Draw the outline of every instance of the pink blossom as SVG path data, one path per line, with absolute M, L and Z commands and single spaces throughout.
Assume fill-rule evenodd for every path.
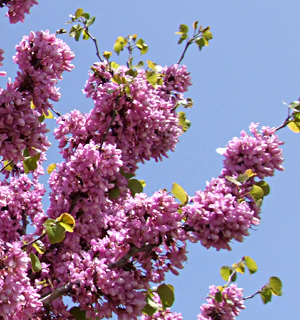
M 8 0 L 1 4 L 0 7 L 6 6 L 8 7 L 8 11 L 5 16 L 9 17 L 10 24 L 11 23 L 16 23 L 20 21 L 23 22 L 25 18 L 25 14 L 29 14 L 32 6 L 37 4 L 39 3 L 35 0 Z
M 210 292 L 209 297 L 206 298 L 207 302 L 200 307 L 201 312 L 198 316 L 197 320 L 212 320 L 216 319 L 223 320 L 234 320 L 235 316 L 239 316 L 240 310 L 245 308 L 243 301 L 243 289 L 238 288 L 236 284 L 232 284 L 229 286 L 224 288 L 222 292 L 222 298 L 220 302 L 219 302 L 214 298 L 216 294 L 219 290 L 217 286 L 210 286 Z

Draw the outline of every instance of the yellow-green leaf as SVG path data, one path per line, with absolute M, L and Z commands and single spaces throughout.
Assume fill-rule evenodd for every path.
M 47 168 L 47 173 L 50 174 L 56 169 L 56 165 L 57 164 L 54 163 L 50 164 Z
M 171 192 L 181 203 L 185 205 L 188 201 L 188 196 L 185 190 L 178 184 L 174 182 L 172 186 L 172 188 Z
M 64 213 L 60 215 L 61 216 L 57 218 L 56 221 L 58 221 L 61 226 L 68 232 L 73 232 L 73 230 L 75 226 L 75 220 L 72 215 L 71 215 L 68 213 Z

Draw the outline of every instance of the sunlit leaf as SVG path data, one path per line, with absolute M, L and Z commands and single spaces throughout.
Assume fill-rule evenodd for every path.
M 228 266 L 223 266 L 220 270 L 220 274 L 222 278 L 224 281 L 228 281 L 230 277 L 230 276 L 232 273 L 232 269 Z
M 6 171 L 12 171 L 14 168 L 14 162 L 12 161 L 5 160 L 4 162 L 4 166 Z
M 56 169 L 56 165 L 57 164 L 54 163 L 50 164 L 47 168 L 47 173 L 50 174 Z
M 281 296 L 282 294 L 282 284 L 281 280 L 277 277 L 273 276 L 274 277 L 270 277 L 269 282 L 269 286 L 271 289 L 273 293 L 274 294 L 278 296 Z
M 156 64 L 151 61 L 152 60 L 147 60 L 148 69 L 149 68 L 153 70 L 156 71 Z
M 290 130 L 296 133 L 299 133 L 300 131 L 300 122 L 292 121 L 287 124 L 289 125 L 287 125 Z
M 41 254 L 44 254 L 46 252 L 46 248 L 42 241 L 38 240 L 36 241 L 32 244 L 33 246 L 37 251 L 38 252 Z
M 271 302 L 272 297 L 272 293 L 271 289 L 267 286 L 263 287 L 260 293 L 260 295 L 264 304 L 269 303 L 267 302 Z
M 256 185 L 258 185 L 261 189 L 262 187 L 263 193 L 264 191 L 264 196 L 267 196 L 270 192 L 270 187 L 268 183 L 262 180 L 262 181 L 257 182 Z
M 146 79 L 149 80 L 147 81 L 153 85 L 151 86 L 155 86 L 157 82 L 158 78 L 158 74 L 154 71 L 148 71 L 146 74 Z
M 68 213 L 64 213 L 62 214 L 55 220 L 60 223 L 58 224 L 60 225 L 68 232 L 73 232 L 74 226 L 75 228 L 75 220 L 72 215 L 71 215 Z
M 75 18 L 77 18 L 81 17 L 84 12 L 85 11 L 81 8 L 78 8 L 75 13 Z
M 41 271 L 42 267 L 39 259 L 35 254 L 31 253 L 30 254 L 31 265 L 33 272 L 37 272 Z
M 146 305 L 142 310 L 143 313 L 149 315 L 149 316 L 153 316 L 156 311 L 161 307 L 154 301 L 153 300 L 149 294 L 146 297 Z
M 209 40 L 213 38 L 213 36 L 211 32 L 212 31 L 206 30 L 202 33 L 203 38 L 206 38 L 204 39 Z
M 187 25 L 183 24 L 180 24 L 179 29 L 180 32 L 184 33 L 188 33 L 189 29 Z
M 248 256 L 246 256 L 243 258 L 248 269 L 250 274 L 254 274 L 258 269 L 256 262 L 251 258 Z
M 250 193 L 250 194 L 254 200 L 256 202 L 263 199 L 264 195 L 264 191 L 263 190 L 260 186 L 256 185 L 253 185 L 251 190 Z
M 23 164 L 24 172 L 26 173 L 30 173 L 28 172 L 33 171 L 37 169 L 39 159 L 40 159 L 41 154 L 39 153 L 33 156 L 29 156 L 24 158 L 26 159 L 23 160 Z
M 172 188 L 171 192 L 175 197 L 176 198 L 183 204 L 187 204 L 188 200 L 188 196 L 186 191 L 178 184 L 174 182 L 172 186 Z
M 44 224 L 50 243 L 53 244 L 59 243 L 63 241 L 65 236 L 65 228 L 63 227 L 57 222 L 53 219 L 48 219 Z
M 95 21 L 96 17 L 91 17 L 93 18 L 88 19 L 85 24 L 87 28 L 88 27 L 91 26 Z

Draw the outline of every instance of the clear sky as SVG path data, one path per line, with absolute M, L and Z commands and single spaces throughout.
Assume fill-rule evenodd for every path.
M 193 98 L 195 103 L 193 109 L 188 111 L 188 116 L 192 121 L 192 128 L 183 135 L 175 153 L 170 153 L 169 158 L 161 163 L 150 162 L 140 168 L 138 178 L 146 180 L 147 186 L 144 191 L 150 195 L 156 190 L 163 188 L 170 190 L 173 182 L 180 183 L 192 197 L 194 192 L 205 187 L 205 181 L 218 176 L 222 168 L 222 157 L 215 152 L 216 148 L 225 146 L 232 137 L 239 136 L 241 130 L 247 130 L 250 122 L 258 122 L 262 125 L 277 126 L 283 122 L 288 112 L 281 101 L 291 102 L 298 99 L 300 92 L 300 21 L 299 17 L 300 5 L 298 0 L 282 1 L 277 0 L 267 1 L 241 1 L 237 0 L 215 1 L 190 0 L 186 1 L 169 0 L 159 1 L 116 0 L 112 1 L 44 0 L 33 8 L 23 24 L 9 25 L 4 9 L 0 10 L 0 48 L 5 49 L 4 69 L 12 79 L 17 69 L 10 60 L 16 45 L 28 32 L 48 29 L 52 32 L 64 27 L 69 15 L 80 7 L 97 18 L 90 32 L 98 39 L 101 51 L 111 50 L 116 37 L 136 33 L 150 46 L 147 55 L 141 58 L 149 59 L 163 66 L 177 62 L 183 50 L 183 45 L 177 45 L 178 36 L 174 35 L 181 23 L 191 25 L 196 19 L 204 26 L 210 26 L 214 36 L 210 46 L 201 52 L 194 46 L 188 52 L 184 61 L 191 73 L 193 85 L 186 96 Z M 285 171 L 276 173 L 275 177 L 268 179 L 272 193 L 265 199 L 262 207 L 261 224 L 243 243 L 233 243 L 231 251 L 217 252 L 213 249 L 207 250 L 199 245 L 189 245 L 189 260 L 179 277 L 169 276 L 167 282 L 175 286 L 176 300 L 173 310 L 182 313 L 185 320 L 195 319 L 211 284 L 222 285 L 223 281 L 219 275 L 219 267 L 239 261 L 242 256 L 247 255 L 255 259 L 260 270 L 251 277 L 247 274 L 237 277 L 239 286 L 244 287 L 246 296 L 252 294 L 268 281 L 269 276 L 278 275 L 283 281 L 283 296 L 274 298 L 272 303 L 264 306 L 259 297 L 246 301 L 246 310 L 242 311 L 239 320 L 264 319 L 298 319 L 297 298 L 300 285 L 300 278 L 298 270 L 299 258 L 299 234 L 300 216 L 299 212 L 300 136 L 291 132 L 286 128 L 277 133 L 284 144 Z M 72 73 L 64 75 L 64 80 L 60 83 L 62 98 L 55 108 L 63 114 L 75 108 L 88 112 L 92 107 L 92 101 L 86 99 L 82 92 L 89 68 L 96 60 L 95 50 L 91 41 L 76 41 L 65 35 L 61 38 L 68 43 L 76 55 L 74 63 L 76 67 Z M 55 142 L 48 154 L 49 163 L 60 161 Z M 127 57 L 124 53 L 118 61 L 125 61 Z M 0 85 L 5 86 L 5 79 L 0 79 Z M 53 130 L 54 120 L 48 124 Z

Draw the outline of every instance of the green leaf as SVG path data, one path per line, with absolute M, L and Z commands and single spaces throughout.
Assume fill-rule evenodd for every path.
M 143 192 L 143 187 L 140 181 L 136 179 L 131 179 L 129 180 L 128 181 L 128 187 L 131 192 L 132 196 L 133 196 L 133 198 L 136 193 L 140 193 Z
M 256 185 L 253 185 L 251 191 L 250 190 L 250 195 L 251 195 L 255 202 L 259 202 L 258 201 L 263 199 L 264 195 L 264 191 L 263 190 L 260 186 Z
M 106 57 L 104 58 L 108 60 L 111 56 L 112 54 L 113 53 L 109 51 L 105 51 L 103 54 L 104 57 Z
M 61 225 L 65 230 L 65 231 L 69 232 L 73 232 L 73 230 L 75 226 L 75 220 L 72 215 L 71 215 L 68 213 L 63 213 L 56 219 L 56 223 L 57 221 L 59 225 Z
M 72 307 L 69 311 L 74 317 L 77 320 L 89 320 L 86 317 L 86 313 L 83 309 L 82 311 L 79 307 Z
M 154 71 L 147 71 L 146 76 L 146 78 L 151 85 L 152 83 L 153 88 L 155 86 L 158 80 L 158 74 Z
M 53 244 L 59 243 L 63 241 L 65 236 L 65 228 L 63 227 L 57 222 L 53 219 L 48 219 L 44 224 L 50 243 Z
M 184 34 L 188 33 L 189 29 L 187 25 L 183 24 L 180 24 L 179 29 L 179 31 L 182 33 L 186 33 Z
M 113 61 L 110 63 L 111 68 L 115 70 L 116 69 L 120 66 L 120 65 Z
M 125 45 L 125 39 L 123 37 L 119 36 L 115 42 L 113 49 L 118 55 L 119 55 L 119 54 L 123 49 Z
M 233 183 L 238 186 L 240 186 L 243 184 L 241 182 L 237 181 L 238 180 L 230 176 L 227 175 L 225 176 L 226 180 L 227 180 Z
M 149 316 L 153 316 L 157 311 L 160 307 L 154 300 L 153 302 L 153 300 L 149 294 L 146 297 L 146 305 L 142 310 L 143 313 L 149 315 Z
M 269 303 L 267 302 L 271 302 L 272 297 L 272 293 L 271 289 L 267 286 L 263 287 L 260 293 L 260 295 L 264 304 Z
M 242 183 L 248 180 L 249 178 L 250 177 L 246 174 L 239 174 L 239 175 L 236 180 L 237 181 L 241 183 Z
M 162 305 L 164 309 L 171 307 L 173 305 L 175 298 L 174 292 L 174 288 L 172 285 L 162 284 L 156 289 L 156 291 L 160 298 Z
M 83 13 L 81 16 L 88 20 L 90 17 L 89 13 Z
M 300 131 L 300 122 L 296 121 L 292 121 L 287 124 L 289 125 L 287 125 L 290 130 L 296 133 L 299 133 Z
M 83 30 L 83 28 L 79 28 L 75 33 L 75 40 L 78 41 L 79 41 L 81 34 Z
M 220 273 L 220 274 L 222 278 L 224 281 L 228 281 L 230 277 L 230 276 L 232 273 L 232 269 L 228 266 L 223 266 L 222 268 L 221 266 Z
M 35 254 L 31 253 L 30 254 L 31 265 L 33 272 L 37 272 L 41 271 L 42 267 L 38 257 Z
M 300 102 L 298 101 L 294 101 L 288 105 L 290 109 L 291 108 L 293 110 L 300 110 Z
M 184 205 L 186 205 L 188 201 L 188 196 L 186 191 L 178 184 L 174 182 L 172 186 L 172 188 L 171 192 L 174 196 L 175 197 Z
M 147 60 L 148 69 L 149 68 L 153 70 L 156 71 L 156 64 L 151 61 L 152 60 Z
M 258 269 L 256 262 L 251 258 L 248 256 L 246 256 L 243 258 L 248 269 L 250 274 L 254 274 Z
M 6 171 L 12 171 L 14 168 L 14 162 L 12 161 L 13 162 L 6 160 L 4 162 L 4 166 Z M 8 164 L 9 163 L 11 164 Z
M 46 248 L 42 241 L 38 240 L 36 241 L 32 244 L 33 246 L 37 251 L 38 252 L 41 254 L 44 254 L 46 252 Z
M 23 161 L 24 172 L 26 173 L 26 174 L 30 172 L 28 171 L 33 171 L 37 169 L 38 163 L 37 163 L 40 158 L 40 153 L 37 154 L 33 156 L 24 157 L 26 158 Z
M 243 274 L 244 274 L 245 270 L 245 265 L 242 263 L 236 264 L 238 263 L 234 263 L 232 266 L 232 270 L 233 269 L 237 272 Z
M 139 61 L 138 64 L 137 64 L 133 66 L 132 67 L 132 68 L 137 69 L 139 69 L 143 67 L 144 66 L 144 62 L 143 61 Z
M 178 42 L 178 44 L 181 44 L 184 40 L 188 38 L 188 35 L 186 34 L 182 34 Z
M 113 187 L 115 188 L 109 189 L 108 193 L 109 197 L 109 199 L 112 199 L 110 200 L 118 198 L 120 195 L 120 191 L 117 187 Z
M 271 289 L 273 293 L 274 294 L 278 296 L 281 296 L 282 294 L 282 284 L 281 280 L 277 277 L 273 276 L 274 277 L 270 277 L 269 282 L 269 286 Z
M 262 181 L 257 182 L 256 185 L 260 187 L 260 189 L 261 187 L 264 193 L 264 196 L 267 196 L 270 192 L 270 187 L 268 183 L 262 180 Z
M 194 42 L 198 45 L 199 49 L 200 51 L 204 46 L 208 46 L 209 45 L 207 40 L 206 39 L 202 37 L 203 38 L 199 38 Z
M 75 18 L 77 18 L 81 17 L 84 12 L 85 11 L 81 8 L 78 8 L 75 13 Z
M 133 173 L 128 173 L 124 172 L 124 170 L 122 167 L 120 170 L 121 175 L 123 175 L 126 179 L 130 179 L 136 175 Z
M 222 293 L 223 292 L 219 291 L 217 293 L 216 291 L 215 297 L 214 297 L 217 302 L 221 303 L 222 301 L 223 295 L 222 297 Z
M 140 51 L 142 55 L 146 53 L 148 50 L 148 46 L 144 41 L 143 39 L 138 39 L 136 43 L 136 46 Z
M 202 33 L 203 38 L 205 38 L 207 40 L 211 40 L 213 37 L 212 33 L 210 32 L 212 31 L 206 30 Z
M 56 165 L 57 164 L 54 163 L 50 164 L 47 168 L 47 173 L 50 174 L 56 169 Z
M 95 21 L 96 17 L 95 16 L 89 19 L 85 22 L 85 26 L 88 27 L 92 25 Z
M 178 112 L 178 121 L 182 128 L 182 131 L 185 132 L 190 128 L 191 124 L 190 119 L 189 121 L 186 117 L 186 115 L 183 111 L 179 111 L 181 112 Z
M 84 30 L 82 32 L 83 36 L 83 40 L 88 40 L 90 37 L 88 33 Z
M 143 187 L 143 188 L 146 187 L 146 182 L 143 180 L 139 180 L 141 184 Z

